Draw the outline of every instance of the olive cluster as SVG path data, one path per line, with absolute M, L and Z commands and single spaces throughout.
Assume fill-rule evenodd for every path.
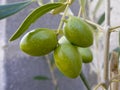
M 82 67 L 82 63 L 88 63 L 92 61 L 93 60 L 93 56 L 91 51 L 89 47 L 93 44 L 93 37 L 92 28 L 83 20 L 74 16 L 70 16 L 65 22 L 65 25 L 63 31 L 63 36 L 58 40 L 57 41 L 57 36 L 55 32 L 52 30 L 47 29 L 45 28 L 41 28 L 28 32 L 22 39 L 20 43 L 20 49 L 24 52 L 30 55 L 35 56 L 42 56 L 47 54 L 53 51 L 54 51 L 54 55 L 55 63 L 59 70 L 66 76 L 70 78 L 75 78 L 81 73 Z

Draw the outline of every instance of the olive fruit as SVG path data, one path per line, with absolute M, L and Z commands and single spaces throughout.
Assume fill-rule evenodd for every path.
M 54 31 L 50 30 L 46 28 L 39 28 L 34 30 L 33 30 L 24 35 L 20 42 L 20 49 L 24 52 L 32 56 L 41 56 L 49 53 L 55 49 L 57 45 L 57 37 Z
M 79 76 L 80 72 L 81 72 L 82 64 L 82 60 L 81 56 L 80 56 L 78 51 L 77 48 L 72 45 L 68 43 L 64 44 L 66 43 L 62 44 L 58 44 L 60 45 L 54 50 L 54 55 L 55 63 L 59 70 L 66 76 L 70 78 L 77 78 L 75 77 Z
M 93 43 L 93 36 L 92 29 L 94 29 L 81 19 L 74 16 L 70 16 L 65 22 L 66 22 L 64 28 L 63 32 L 67 39 L 73 44 L 80 47 L 88 47 L 92 45 Z
M 91 48 L 84 48 L 78 47 L 78 50 L 80 54 L 82 57 L 83 64 L 84 63 L 88 63 L 92 62 L 93 58 L 93 55 L 91 50 L 89 49 Z

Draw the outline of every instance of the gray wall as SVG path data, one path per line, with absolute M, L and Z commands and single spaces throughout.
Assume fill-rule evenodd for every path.
M 10 17 L 6 20 L 2 21 L 3 24 L 4 22 L 6 26 L 0 25 L 1 27 L 5 27 L 2 32 L 2 33 L 4 32 L 5 33 L 1 35 L 5 35 L 2 39 L 5 43 L 4 48 L 3 46 L 4 51 L 4 55 L 1 56 L 4 57 L 4 61 L 3 59 L 1 65 L 4 65 L 4 67 L 2 67 L 4 72 L 0 73 L 5 77 L 3 79 L 2 75 L 0 78 L 2 78 L 0 85 L 0 90 L 55 90 L 53 85 L 51 81 L 50 80 L 42 81 L 38 81 L 33 79 L 34 76 L 40 75 L 44 75 L 48 77 L 51 77 L 49 69 L 46 61 L 44 57 L 35 57 L 29 56 L 20 51 L 19 47 L 19 43 L 20 39 L 17 40 L 13 42 L 10 42 L 8 41 L 10 37 L 16 30 L 21 23 L 30 11 L 35 7 L 37 7 L 37 5 L 36 3 L 31 5 L 30 6 L 18 13 L 13 16 Z M 66 77 L 63 76 L 58 78 L 58 82 L 60 90 L 86 90 L 81 81 L 79 77 L 76 79 L 70 79 Z M 31 26 L 29 30 L 33 29 L 37 27 L 44 27 L 53 28 L 57 28 L 59 23 L 60 17 L 61 16 L 57 15 L 55 17 L 49 14 L 47 14 L 40 19 L 33 25 Z M 90 67 L 89 65 L 85 65 L 85 68 L 83 65 L 84 72 L 88 78 L 88 79 L 92 86 L 95 82 L 96 83 L 92 78 L 96 79 L 97 81 L 97 77 L 95 77 L 95 73 L 93 71 L 90 75 Z M 74 7 L 73 6 L 71 7 L 75 14 L 76 14 L 78 6 Z M 18 1 L 20 0 L 8 0 L 7 3 L 10 2 Z M 2 86 L 2 82 L 5 86 L 6 84 L 5 88 L 1 88 Z M 75 2 L 74 5 L 76 4 L 77 6 L 77 2 Z M 58 73 L 59 71 L 55 72 Z

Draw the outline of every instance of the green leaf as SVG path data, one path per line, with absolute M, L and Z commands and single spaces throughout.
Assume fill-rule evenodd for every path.
M 117 52 L 120 56 L 120 46 L 118 47 L 116 47 L 113 51 Z
M 51 3 L 44 5 L 35 9 L 34 11 L 29 14 L 23 22 L 18 29 L 10 39 L 10 41 L 12 41 L 20 37 L 30 26 L 32 24 L 39 18 L 45 14 L 53 9 L 60 7 L 60 6 L 64 4 L 61 3 Z
M 101 18 L 99 18 L 97 23 L 100 25 L 104 22 L 105 18 L 105 12 L 99 17 Z
M 12 15 L 18 12 L 23 9 L 29 5 L 34 1 L 32 0 L 26 0 L 28 1 L 18 2 L 9 4 L 1 5 L 0 6 L 0 20 Z
M 87 90 L 91 90 L 91 89 L 87 80 L 83 72 L 81 72 L 80 75 L 80 77 L 87 89 Z
M 44 76 L 35 76 L 34 79 L 37 80 L 50 80 L 48 77 Z

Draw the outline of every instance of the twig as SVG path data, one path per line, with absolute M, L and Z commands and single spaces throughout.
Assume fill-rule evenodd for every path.
M 48 55 L 45 56 L 45 57 L 47 61 L 50 71 L 52 79 L 53 84 L 56 88 L 57 86 L 57 79 L 55 77 L 53 70 L 51 66 L 50 60 Z
M 116 29 L 120 28 L 120 26 L 114 26 L 116 27 L 111 27 L 110 30 L 110 32 L 112 32 L 116 31 Z
M 105 0 L 105 40 L 104 53 L 104 81 L 106 85 L 106 86 L 105 90 L 108 90 L 109 78 L 109 49 L 110 35 L 110 31 L 109 33 L 110 27 L 110 0 Z
M 100 87 L 103 87 L 101 88 L 105 89 L 105 85 L 104 87 L 105 83 L 100 83 L 92 90 L 96 90 Z
M 113 31 L 115 30 L 113 29 L 117 29 L 120 28 L 120 26 L 114 26 L 116 27 L 111 27 L 110 30 Z
M 115 76 L 111 79 L 110 79 L 109 83 L 110 85 L 113 81 L 114 83 L 114 79 L 116 82 L 116 79 L 120 78 L 120 74 L 119 74 Z
M 119 60 L 118 53 L 114 51 L 111 53 L 110 64 L 110 79 L 113 79 L 109 81 L 111 82 L 108 83 L 114 82 L 113 81 L 116 77 L 116 74 L 118 77 L 118 63 L 119 65 L 118 58 Z M 118 90 L 118 83 L 116 82 L 111 85 L 110 83 L 110 89 L 112 90 L 115 89 L 113 90 Z
M 89 20 L 85 19 L 86 22 L 92 25 L 97 27 L 99 30 L 103 32 L 103 27 L 102 27 L 99 25 Z
M 106 86 L 108 86 L 109 76 L 109 41 L 110 43 L 109 38 L 110 40 L 110 34 L 109 29 L 110 28 L 106 29 L 105 41 L 104 54 L 104 80 L 106 84 Z M 108 87 L 105 89 L 108 90 Z
M 120 82 L 120 80 L 118 79 L 114 79 L 116 80 L 112 80 L 112 82 Z
M 78 17 L 80 17 L 82 13 L 82 10 L 81 5 L 78 13 Z

